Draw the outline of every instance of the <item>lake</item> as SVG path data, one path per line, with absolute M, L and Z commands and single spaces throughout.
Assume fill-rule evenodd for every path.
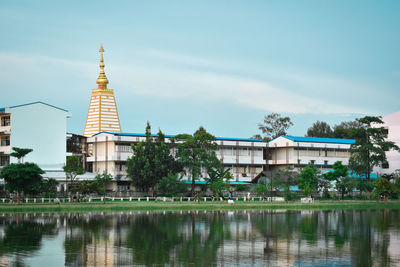
M 19 214 L 0 214 L 0 266 L 38 266 L 42 267 L 65 266 L 166 266 L 353 266 L 400 266 L 400 210 L 351 210 L 317 211 L 254 210 L 250 211 L 212 211 L 144 212 L 72 213 L 46 214 L 33 213 Z

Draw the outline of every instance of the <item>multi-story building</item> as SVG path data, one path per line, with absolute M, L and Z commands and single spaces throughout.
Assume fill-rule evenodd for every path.
M 400 111 L 390 114 L 383 117 L 384 125 L 388 131 L 388 140 L 393 142 L 400 147 Z M 393 150 L 386 152 L 387 162 L 388 164 L 374 168 L 374 172 L 379 173 L 392 173 L 397 170 L 400 170 L 400 152 Z
M 341 161 L 343 165 L 348 165 L 350 154 L 349 150 L 351 145 L 356 141 L 352 139 L 325 138 L 309 137 L 285 136 L 281 136 L 271 140 L 268 144 L 268 161 L 269 169 L 273 171 L 279 168 L 290 167 L 297 168 L 298 169 L 312 163 L 322 170 L 327 170 L 332 169 L 333 164 L 337 161 Z
M 27 148 L 34 150 L 25 157 L 25 161 L 37 163 L 43 170 L 48 171 L 61 170 L 65 163 L 66 153 L 66 121 L 70 114 L 68 111 L 42 102 L 35 102 L 22 105 L 0 108 L 0 167 L 17 162 L 17 158 L 9 157 L 12 151 L 12 147 Z
M 96 173 L 108 173 L 116 177 L 119 182 L 116 184 L 121 186 L 126 185 L 126 161 L 128 157 L 132 156 L 131 144 L 135 144 L 145 139 L 145 134 L 101 132 L 87 139 L 90 154 L 87 160 L 89 171 Z M 267 143 L 255 139 L 227 138 L 217 137 L 216 142 L 219 148 L 216 152 L 217 156 L 224 165 L 231 170 L 232 174 L 236 181 L 242 181 L 249 182 L 264 169 L 266 162 L 263 151 Z M 166 143 L 173 136 L 166 134 Z M 207 174 L 204 169 L 201 175 L 206 178 Z M 170 154 L 175 155 L 175 151 L 173 147 Z

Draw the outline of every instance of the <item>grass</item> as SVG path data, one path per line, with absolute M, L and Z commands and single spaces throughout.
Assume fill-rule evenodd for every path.
M 303 204 L 299 202 L 280 203 L 260 202 L 237 202 L 234 204 L 227 204 L 227 202 L 201 202 L 199 203 L 189 202 L 122 202 L 92 203 L 63 203 L 59 204 L 39 203 L 33 204 L 29 203 L 19 204 L 0 204 L 0 212 L 6 213 L 31 212 L 90 212 L 113 211 L 133 211 L 180 210 L 257 210 L 274 209 L 297 210 L 332 210 L 355 209 L 400 209 L 400 201 L 389 201 L 386 205 L 384 202 L 372 201 L 360 201 L 351 200 L 347 201 L 316 201 L 312 204 Z

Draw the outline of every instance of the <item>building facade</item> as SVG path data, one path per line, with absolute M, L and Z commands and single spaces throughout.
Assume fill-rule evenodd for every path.
M 132 156 L 131 145 L 139 142 L 145 140 L 145 134 L 125 133 L 118 133 L 102 132 L 87 139 L 89 151 L 89 156 L 87 159 L 89 170 L 95 173 L 107 173 L 112 175 L 118 180 L 120 185 L 127 184 L 121 181 L 127 181 L 126 172 L 126 162 L 127 158 Z M 266 160 L 264 156 L 264 151 L 267 144 L 259 140 L 254 139 L 226 138 L 217 137 L 215 142 L 218 146 L 216 153 L 218 157 L 225 167 L 230 169 L 235 180 L 238 181 L 249 182 L 258 174 L 264 170 L 266 164 Z M 173 136 L 166 134 L 166 143 Z M 207 177 L 206 169 L 202 171 L 202 176 Z M 175 156 L 175 150 L 171 147 L 171 154 Z
M 352 139 L 322 138 L 312 137 L 281 136 L 271 140 L 268 144 L 268 160 L 269 170 L 273 171 L 279 169 L 279 168 L 290 167 L 297 169 L 304 167 L 310 163 L 312 163 L 322 170 L 330 170 L 336 161 L 341 161 L 343 165 L 347 165 L 350 157 L 350 146 L 356 141 Z
M 32 162 L 36 163 L 45 171 L 61 170 L 65 164 L 66 154 L 66 131 L 67 119 L 70 115 L 69 111 L 41 102 L 32 103 L 4 108 L 0 108 L 0 168 L 11 163 L 16 163 L 17 159 L 9 156 L 12 151 L 12 147 L 27 148 L 34 149 L 23 159 L 27 162 Z
M 387 128 L 388 132 L 388 140 L 393 142 L 400 147 L 400 111 L 389 115 L 382 118 L 384 122 L 383 126 Z M 387 161 L 386 165 L 374 168 L 374 172 L 382 174 L 392 173 L 396 171 L 396 170 L 400 170 L 400 152 L 393 150 L 386 152 Z

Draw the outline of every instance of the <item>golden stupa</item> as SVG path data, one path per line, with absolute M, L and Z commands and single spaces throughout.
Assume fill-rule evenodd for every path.
M 89 137 L 93 135 L 103 131 L 108 132 L 121 132 L 121 128 L 116 104 L 113 90 L 106 87 L 109 82 L 104 71 L 104 66 L 103 54 L 104 50 L 102 44 L 99 51 L 101 56 L 100 59 L 100 73 L 97 79 L 98 88 L 92 90 L 89 108 L 83 135 Z

